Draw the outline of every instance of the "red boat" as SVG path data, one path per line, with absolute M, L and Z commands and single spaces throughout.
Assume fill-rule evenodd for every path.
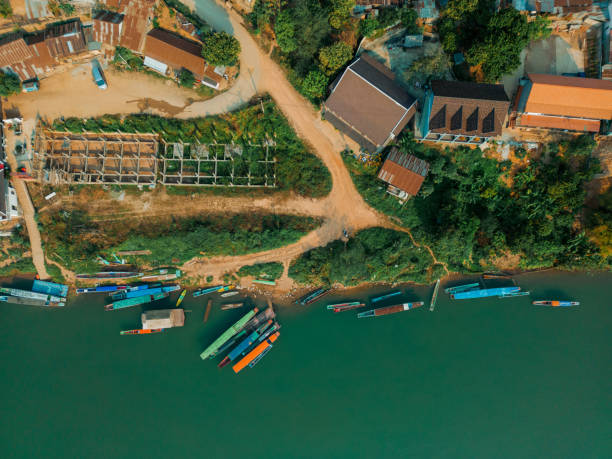
M 136 335 L 147 334 L 163 332 L 165 330 L 162 328 L 158 329 L 138 329 L 121 331 L 119 335 Z

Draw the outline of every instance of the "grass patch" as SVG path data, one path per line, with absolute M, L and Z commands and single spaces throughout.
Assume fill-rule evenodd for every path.
M 60 268 L 55 265 L 48 263 L 46 265 L 46 269 L 53 282 L 60 283 L 64 283 L 65 279 L 61 272 Z
M 237 275 L 240 277 L 251 276 L 260 278 L 268 280 L 275 280 L 281 277 L 283 272 L 283 264 L 278 262 L 271 262 L 269 263 L 260 263 L 252 265 L 243 266 L 238 270 Z
M 240 214 L 228 216 L 220 215 L 192 218 L 165 218 L 145 221 L 95 222 L 82 210 L 42 215 L 43 237 L 48 256 L 60 262 L 69 269 L 77 271 L 96 271 L 101 267 L 94 260 L 99 254 L 108 258 L 113 251 L 150 250 L 152 255 L 123 257 L 130 263 L 142 268 L 153 268 L 163 266 L 181 264 L 197 256 L 237 255 L 274 249 L 293 243 L 318 226 L 320 222 L 312 218 L 282 215 Z
M 31 258 L 23 258 L 18 261 L 2 267 L 0 267 L 0 276 L 3 277 L 13 276 L 14 275 L 28 273 L 36 273 L 36 269 Z

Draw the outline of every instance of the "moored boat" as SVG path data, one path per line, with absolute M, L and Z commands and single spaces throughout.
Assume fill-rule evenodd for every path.
M 170 293 L 176 291 L 180 289 L 180 285 L 161 286 L 161 284 L 157 284 L 158 286 L 151 287 L 145 286 L 141 286 L 133 288 L 126 289 L 112 295 L 110 296 L 114 300 L 119 300 L 129 298 L 133 298 L 155 294 L 162 293 Z
M 243 353 L 259 338 L 263 330 L 272 323 L 271 319 L 269 322 L 264 324 L 259 327 L 243 340 L 219 363 L 218 367 L 222 368 L 232 361 L 239 357 Z
M 423 306 L 424 302 L 413 302 L 411 303 L 406 303 L 384 307 L 371 310 L 358 314 L 358 318 L 376 317 L 379 316 L 392 314 L 405 311 L 419 307 Z
M 201 359 L 204 360 L 215 355 L 221 346 L 222 346 L 243 328 L 249 321 L 258 312 L 258 308 L 254 308 L 254 309 L 248 312 L 243 316 L 235 323 L 230 327 L 200 354 Z
M 187 291 L 186 289 L 184 290 L 183 290 L 179 297 L 177 301 L 176 306 L 177 307 L 181 304 L 186 295 Z
M 276 332 L 268 338 L 257 346 L 251 351 L 242 359 L 236 364 L 232 367 L 234 372 L 238 373 L 252 362 L 270 346 L 276 341 L 280 334 L 279 332 Z
M 533 301 L 532 304 L 535 305 L 545 306 L 558 307 L 565 307 L 578 306 L 581 304 L 580 303 L 576 301 L 554 300 L 550 300 L 546 301 Z
M 451 287 L 447 288 L 444 289 L 445 293 L 450 294 L 456 293 L 464 291 L 476 289 L 481 285 L 477 282 L 475 283 L 465 284 Z
M 243 306 L 245 304 L 243 303 L 230 303 L 222 305 L 221 310 L 229 310 L 239 308 Z
M 234 296 L 239 294 L 239 292 L 237 291 L 229 291 L 231 292 L 224 293 L 220 295 L 220 296 L 224 298 Z
M 125 285 L 103 285 L 105 286 L 100 286 L 88 288 L 77 288 L 76 291 L 77 294 L 84 293 L 110 293 L 123 290 L 130 288 L 129 286 Z
M 307 294 L 296 301 L 298 303 L 302 305 L 308 305 L 313 303 L 321 298 L 325 295 L 332 291 L 331 289 L 319 288 Z
M 128 330 L 120 331 L 120 335 L 134 335 L 149 334 L 162 332 L 166 329 L 162 328 L 158 328 L 160 329 L 140 329 Z
M 132 272 L 114 272 L 111 271 L 107 272 L 101 272 L 90 274 L 78 274 L 75 276 L 79 279 L 88 279 L 92 280 L 99 279 L 103 280 L 106 279 L 114 279 L 119 278 L 126 279 L 124 278 L 142 277 L 143 275 L 142 273 Z
M 200 289 L 193 292 L 193 296 L 196 297 L 212 293 L 216 293 L 228 291 L 234 288 L 236 288 L 232 285 L 219 285 L 217 286 Z
M 332 306 L 333 312 L 336 313 L 352 310 L 364 307 L 366 303 L 362 303 L 357 301 L 357 302 L 346 303 L 342 304 L 332 305 L 328 305 L 328 309 Z
M 396 296 L 401 295 L 401 291 L 395 291 L 372 299 L 371 302 L 374 303 L 388 299 Z
M 517 292 L 520 291 L 520 287 L 513 286 L 511 287 L 505 287 L 482 289 L 471 290 L 455 293 L 450 295 L 451 299 L 457 299 L 455 300 L 465 299 L 469 299 L 484 298 L 494 296 L 499 296 Z
M 116 310 L 131 307 L 149 303 L 168 297 L 170 293 L 159 293 L 155 294 L 124 299 L 105 305 L 105 310 L 108 311 Z
M 504 298 L 515 297 L 526 296 L 530 295 L 530 291 L 519 291 L 517 292 L 513 292 L 500 295 L 498 298 Z

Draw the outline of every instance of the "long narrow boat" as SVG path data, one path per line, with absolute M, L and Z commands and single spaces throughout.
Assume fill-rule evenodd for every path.
M 169 293 L 158 293 L 155 294 L 124 299 L 105 305 L 105 310 L 108 311 L 117 310 L 149 303 L 155 301 L 160 300 L 169 296 Z
M 549 301 L 533 301 L 532 304 L 535 305 L 543 306 L 560 307 L 564 307 L 579 306 L 580 304 L 579 302 L 575 301 L 553 300 Z
M 56 302 L 58 303 L 63 301 L 63 298 L 57 296 L 51 295 L 44 293 L 33 292 L 31 291 L 12 288 L 8 288 L 0 287 L 0 293 L 4 293 L 16 297 L 35 299 L 51 302 Z
M 125 290 L 114 294 L 110 297 L 114 300 L 118 300 L 130 298 L 133 298 L 161 293 L 171 293 L 180 289 L 180 285 L 171 285 L 171 286 L 146 288 L 130 290 Z
M 358 314 L 358 318 L 376 317 L 379 316 L 392 314 L 405 311 L 419 307 L 423 306 L 424 302 L 414 302 L 412 303 L 406 303 L 384 307 L 371 310 Z
M 143 275 L 142 273 L 132 272 L 114 272 L 110 271 L 108 272 L 101 272 L 90 274 L 78 274 L 75 276 L 79 279 L 114 279 L 121 278 L 121 279 L 137 277 L 142 277 Z
M 177 301 L 176 306 L 177 307 L 181 304 L 186 295 L 187 291 L 186 289 L 184 290 L 183 290 L 179 297 Z
M 259 284 L 275 286 L 276 285 L 276 281 L 272 280 L 259 279 L 255 279 L 251 282 Z
M 476 289 L 481 285 L 477 282 L 475 283 L 465 284 L 451 287 L 447 288 L 444 289 L 445 293 L 450 294 L 456 293 L 464 291 Z
M 44 300 L 32 298 L 28 298 L 12 296 L 0 296 L 0 301 L 5 302 L 11 304 L 18 304 L 31 306 L 48 307 L 62 307 L 66 305 L 64 301 L 55 302 Z
M 263 331 L 270 325 L 273 323 L 271 319 L 268 323 L 263 324 L 254 331 L 236 346 L 218 365 L 219 368 L 222 368 L 245 352 L 260 336 Z
M 233 347 L 237 342 L 245 336 L 246 336 L 249 331 L 243 328 L 243 329 L 222 346 L 221 346 L 215 354 L 217 355 L 222 354 L 226 351 Z
M 164 281 L 173 280 L 181 277 L 181 271 L 177 269 L 169 272 L 168 269 L 160 269 L 158 273 L 154 274 L 146 274 L 142 276 L 141 280 L 146 281 Z
M 229 291 L 231 292 L 224 293 L 220 295 L 220 296 L 224 298 L 234 296 L 239 294 L 241 292 L 235 291 Z
M 222 305 L 221 310 L 228 310 L 240 308 L 245 304 L 243 303 L 230 303 Z
M 76 291 L 77 294 L 86 293 L 110 293 L 123 290 L 130 288 L 129 286 L 125 285 L 103 285 L 105 286 L 100 286 L 89 288 L 77 288 Z
M 254 360 L 276 341 L 280 334 L 278 331 L 257 346 L 242 359 L 236 364 L 232 367 L 235 373 L 238 373 L 248 365 Z
M 280 325 L 279 324 L 275 322 L 275 323 L 267 328 L 262 332 L 260 337 L 258 338 L 257 343 L 261 342 L 280 329 Z
M 221 346 L 222 346 L 243 328 L 252 317 L 258 312 L 258 308 L 254 308 L 254 309 L 248 312 L 229 328 L 210 345 L 200 354 L 201 359 L 204 360 L 215 355 Z
M 520 291 L 520 287 L 515 286 L 511 287 L 507 287 L 493 288 L 484 289 L 472 290 L 451 294 L 451 299 L 457 299 L 455 300 L 466 299 L 472 299 L 489 297 L 494 296 L 499 296 Z
M 263 311 L 259 313 L 248 322 L 245 326 L 245 330 L 250 331 L 254 330 L 260 325 L 268 321 L 268 320 L 275 319 L 275 313 L 272 307 L 269 307 Z
M 249 368 L 253 368 L 259 361 L 265 357 L 269 351 L 273 348 L 273 345 L 269 345 L 268 347 L 251 362 L 248 364 Z
M 196 297 L 212 293 L 216 293 L 223 292 L 231 290 L 235 288 L 233 285 L 218 285 L 220 286 L 209 287 L 211 288 L 200 289 L 193 292 L 193 296 Z
M 519 292 L 515 292 L 503 294 L 498 297 L 499 298 L 504 298 L 515 297 L 526 296 L 530 295 L 530 291 L 517 291 Z
M 328 309 L 332 309 L 334 313 L 337 313 L 346 311 L 360 308 L 365 306 L 365 303 L 362 303 L 358 301 L 354 302 L 344 303 L 329 305 L 327 307 Z
M 166 329 L 162 328 L 158 328 L 160 329 L 137 329 L 120 331 L 120 335 L 134 335 L 149 334 L 162 332 Z
M 320 288 L 315 290 L 300 298 L 296 303 L 303 305 L 308 305 L 313 303 L 331 291 L 331 289 Z
M 390 293 L 377 297 L 374 298 L 370 301 L 373 303 L 381 301 L 386 299 L 391 298 L 398 295 L 401 295 L 401 291 L 398 291 Z

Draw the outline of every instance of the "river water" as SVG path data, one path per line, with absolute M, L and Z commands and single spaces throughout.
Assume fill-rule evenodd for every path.
M 612 385 L 612 307 L 610 274 L 541 274 L 517 276 L 520 286 L 533 291 L 531 298 L 451 301 L 442 293 L 434 313 L 426 307 L 386 317 L 358 320 L 353 312 L 334 314 L 325 310 L 324 303 L 353 297 L 342 293 L 308 307 L 277 306 L 282 333 L 273 350 L 255 367 L 236 375 L 229 367 L 219 371 L 213 361 L 201 361 L 198 354 L 244 311 L 221 311 L 216 303 L 207 324 L 202 323 L 205 300 L 187 298 L 183 304 L 188 311 L 185 327 L 150 336 L 118 336 L 121 329 L 138 328 L 140 309 L 103 313 L 104 297 L 83 294 L 64 308 L 52 310 L 4 304 L 0 306 L 0 360 L 2 364 L 0 434 L 3 457 L 79 457 L 98 458 L 147 457 L 221 457 L 225 458 L 314 457 L 467 457 L 474 458 L 509 457 L 608 457 L 612 448 Z M 560 297 L 581 300 L 581 307 L 557 309 L 530 306 L 532 298 Z M 431 287 L 405 287 L 403 299 L 429 299 Z M 379 287 L 358 292 L 364 300 L 383 290 Z

